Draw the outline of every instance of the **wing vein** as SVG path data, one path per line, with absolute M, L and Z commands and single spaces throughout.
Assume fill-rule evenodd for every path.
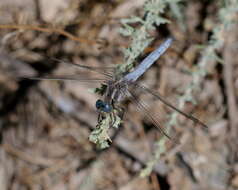
M 89 70 L 103 75 L 111 79 L 113 78 L 112 74 L 109 73 L 105 71 L 100 71 L 102 68 L 103 70 L 110 69 L 115 69 L 111 67 L 96 67 L 88 66 L 80 64 L 78 64 L 70 62 L 67 61 L 67 62 L 54 58 L 50 58 L 60 63 L 63 63 L 75 66 L 81 68 Z
M 193 116 L 182 111 L 174 106 L 166 100 L 163 98 L 162 97 L 158 92 L 155 92 L 146 87 L 145 86 L 134 83 L 134 84 L 136 87 L 141 89 L 149 93 L 158 99 L 167 106 L 174 110 L 180 114 L 196 123 L 197 123 L 206 128 L 208 128 L 206 124 L 205 124 L 201 121 Z
M 160 123 L 159 123 L 158 119 L 155 119 L 149 112 L 145 105 L 140 101 L 138 99 L 133 93 L 128 90 L 127 91 L 128 96 L 127 94 L 127 96 L 131 99 L 133 103 L 135 103 L 138 108 L 142 110 L 139 110 L 139 111 L 143 110 L 145 112 L 143 112 L 147 118 L 151 120 L 151 121 L 156 127 L 160 132 L 162 134 L 168 138 L 168 139 L 173 140 L 162 128 Z
M 75 76 L 58 76 L 46 77 L 48 76 L 44 77 L 38 77 L 22 76 L 18 76 L 16 77 L 24 79 L 39 80 L 48 80 L 63 81 L 72 81 L 87 82 L 102 82 L 106 81 L 105 79 L 97 78 L 83 78 L 82 76 L 82 78 Z

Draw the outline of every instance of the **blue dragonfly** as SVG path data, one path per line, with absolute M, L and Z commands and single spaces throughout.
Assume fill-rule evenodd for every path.
M 110 139 L 110 137 L 103 136 L 103 141 L 100 137 L 100 133 L 104 131 L 99 127 L 105 123 L 106 119 L 109 119 L 108 126 L 107 130 L 111 126 L 117 127 L 119 125 L 124 113 L 124 109 L 120 105 L 121 102 L 127 98 L 133 101 L 139 109 L 157 128 L 161 133 L 170 139 L 172 139 L 165 131 L 162 125 L 158 119 L 150 114 L 146 105 L 139 100 L 135 93 L 135 89 L 144 92 L 148 93 L 167 106 L 171 109 L 175 111 L 199 125 L 208 128 L 205 124 L 198 119 L 193 116 L 182 111 L 174 106 L 170 103 L 157 92 L 154 91 L 141 84 L 138 84 L 137 80 L 144 74 L 161 55 L 169 48 L 172 43 L 172 38 L 168 38 L 156 49 L 152 52 L 131 72 L 127 71 L 119 74 L 113 74 L 107 71 L 108 68 L 92 67 L 87 66 L 73 63 L 68 63 L 80 68 L 85 69 L 102 74 L 105 78 L 88 78 L 77 76 L 66 76 L 44 77 L 23 77 L 26 78 L 36 80 L 65 80 L 87 82 L 100 82 L 104 86 L 96 91 L 103 96 L 102 100 L 100 99 L 96 101 L 96 108 L 99 113 L 97 129 L 92 136 L 91 140 L 97 143 Z

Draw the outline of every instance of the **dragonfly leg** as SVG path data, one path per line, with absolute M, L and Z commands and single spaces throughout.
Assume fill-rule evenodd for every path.
M 123 119 L 125 111 L 124 107 L 120 106 L 116 106 L 118 107 L 114 109 L 118 112 L 118 116 L 122 119 Z
M 111 120 L 112 122 L 112 126 L 116 127 L 117 128 L 119 126 L 122 119 L 125 111 L 124 112 L 124 108 L 120 107 L 116 107 L 118 108 L 114 108 L 114 110 L 110 113 L 112 118 Z M 118 121 L 119 119 L 119 123 Z
M 100 112 L 98 115 L 98 120 L 97 118 L 98 124 L 102 119 L 102 114 Z
M 114 112 L 111 112 L 110 115 L 110 125 L 113 126 L 115 124 L 116 120 L 116 118 Z
M 98 119 L 97 119 L 99 124 L 100 122 L 101 124 L 102 120 L 106 119 L 105 118 L 105 116 L 104 112 L 99 112 L 98 115 Z
M 112 126 L 119 127 L 116 125 L 118 118 L 118 117 L 121 118 L 119 114 L 119 117 L 117 114 L 117 111 L 112 111 L 110 114 L 110 119 L 111 123 L 110 121 L 110 126 Z

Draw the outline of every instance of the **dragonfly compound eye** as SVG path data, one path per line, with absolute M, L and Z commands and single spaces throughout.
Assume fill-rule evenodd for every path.
M 104 108 L 104 102 L 102 100 L 98 99 L 96 102 L 96 107 L 98 110 L 102 109 L 103 106 Z
M 108 103 L 106 103 L 99 99 L 99 100 L 96 101 L 96 106 L 97 110 L 103 111 L 104 112 L 108 112 L 106 113 L 111 112 L 112 108 Z

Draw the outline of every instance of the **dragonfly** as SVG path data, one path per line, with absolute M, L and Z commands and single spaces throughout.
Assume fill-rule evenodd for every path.
M 134 88 L 135 89 L 148 93 L 167 106 L 171 109 L 177 112 L 183 116 L 193 121 L 194 123 L 207 128 L 207 125 L 192 115 L 184 112 L 173 105 L 158 93 L 143 85 L 137 82 L 140 77 L 162 56 L 171 45 L 173 40 L 172 38 L 167 38 L 160 46 L 149 54 L 146 58 L 131 71 L 126 71 L 122 73 L 114 75 L 108 72 L 104 68 L 92 67 L 84 65 L 73 63 L 68 63 L 80 68 L 89 70 L 103 75 L 105 79 L 97 78 L 84 78 L 77 76 L 65 76 L 43 77 L 27 77 L 25 78 L 36 80 L 62 80 L 94 82 L 100 82 L 103 84 L 103 88 L 100 89 L 99 92 L 103 97 L 103 99 L 98 99 L 95 105 L 97 110 L 99 114 L 98 120 L 97 131 L 94 131 L 94 135 L 92 139 L 95 143 L 102 143 L 103 140 L 104 144 L 110 137 L 106 137 L 99 133 L 105 132 L 100 127 L 107 119 L 109 120 L 107 129 L 111 126 L 118 126 L 120 123 L 124 113 L 125 112 L 122 106 L 120 106 L 121 102 L 127 98 L 133 101 L 142 113 L 154 124 L 161 134 L 172 140 L 172 139 L 167 133 L 158 119 L 150 114 L 145 104 L 141 102 L 134 92 Z M 119 118 L 119 122 L 116 122 L 118 118 Z

